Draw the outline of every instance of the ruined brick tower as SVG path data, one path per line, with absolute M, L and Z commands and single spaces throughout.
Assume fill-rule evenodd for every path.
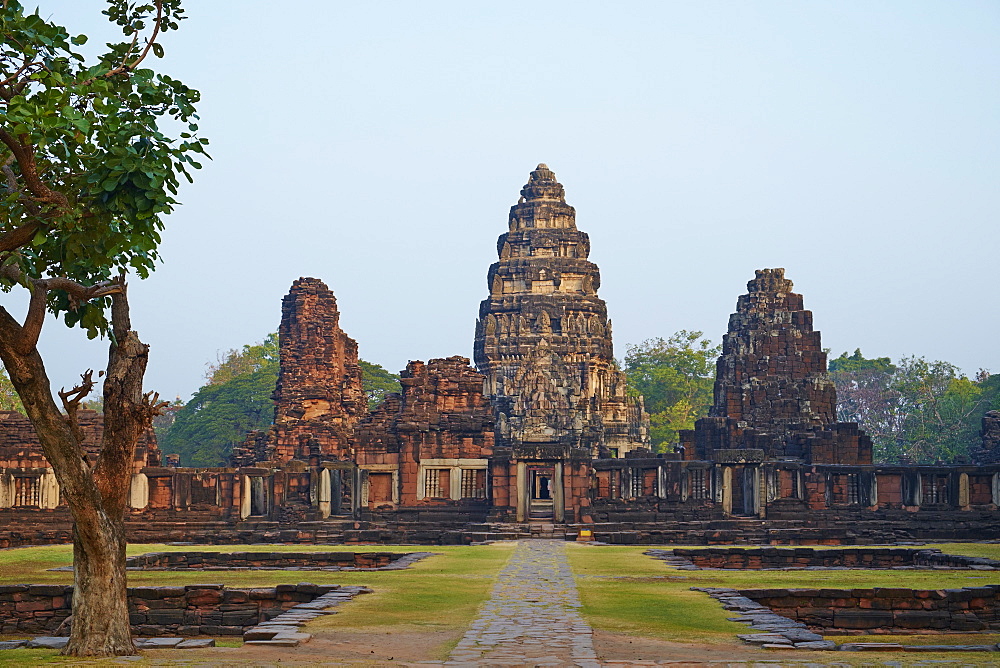
M 825 426 L 835 421 L 836 393 L 833 381 L 828 377 L 826 355 L 821 349 L 820 332 L 813 330 L 812 313 L 803 309 L 803 296 L 792 292 L 792 282 L 784 277 L 784 268 L 757 270 L 755 278 L 747 283 L 748 293 L 738 297 L 737 311 L 730 316 L 728 333 L 723 337 L 723 351 L 718 361 L 713 406 L 709 416 L 731 418 L 753 429 L 765 429 L 776 435 L 783 431 Z
M 765 460 L 796 459 L 814 463 L 871 464 L 871 442 L 855 423 L 836 423 L 836 389 L 827 372 L 827 360 L 821 346 L 820 333 L 813 330 L 812 313 L 804 309 L 802 296 L 792 292 L 792 282 L 784 277 L 784 268 L 757 270 L 754 279 L 747 283 L 748 293 L 738 297 L 737 311 L 730 316 L 728 332 L 724 337 L 722 354 L 718 360 L 713 405 L 708 418 L 697 421 L 695 431 L 682 432 L 681 440 L 690 458 L 740 457 L 736 454 L 720 455 L 717 451 L 730 449 L 759 451 Z
M 257 461 L 283 462 L 295 459 L 316 464 L 321 459 L 345 459 L 351 457 L 354 428 L 367 411 L 356 342 L 339 327 L 339 312 L 334 294 L 320 279 L 302 278 L 295 281 L 282 302 L 282 315 L 279 328 L 280 370 L 273 398 L 275 402 L 275 422 L 266 436 L 253 437 L 234 454 L 234 462 L 244 465 Z
M 498 238 L 499 261 L 488 269 L 489 298 L 481 303 L 473 353 L 478 370 L 487 376 L 486 390 L 497 412 L 497 446 L 517 448 L 540 444 L 585 449 L 591 455 L 621 455 L 635 447 L 648 446 L 648 419 L 640 399 L 627 397 L 625 377 L 614 364 L 611 327 L 604 301 L 596 295 L 601 281 L 598 267 L 588 260 L 590 244 L 588 235 L 575 227 L 575 209 L 566 203 L 563 187 L 544 163 L 538 165 L 521 191 L 521 198 L 510 210 L 509 231 Z

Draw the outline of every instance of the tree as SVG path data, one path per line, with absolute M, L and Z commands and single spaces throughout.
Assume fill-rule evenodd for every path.
M 893 382 L 896 368 L 887 357 L 866 359 L 858 348 L 852 355 L 848 356 L 846 352 L 829 362 L 829 371 L 837 392 L 837 419 L 842 422 L 856 422 L 867 432 L 873 443 L 874 459 L 879 462 L 899 462 L 903 453 L 903 426 L 906 416 L 905 402 Z
M 890 358 L 886 357 L 868 359 L 864 357 L 859 348 L 849 357 L 845 351 L 838 358 L 834 359 L 829 362 L 829 372 L 845 372 L 850 373 L 861 372 L 892 373 L 896 368 L 891 362 Z
M 223 383 L 207 385 L 198 390 L 190 401 L 177 411 L 174 422 L 161 439 L 161 449 L 165 452 L 180 454 L 182 463 L 189 466 L 221 466 L 226 464 L 234 446 L 243 442 L 250 431 L 267 429 L 273 423 L 274 407 L 271 396 L 275 388 L 276 372 L 266 368 L 257 371 L 241 374 Z
M 231 350 L 219 356 L 216 362 L 207 365 L 206 384 L 198 390 L 189 402 L 176 411 L 172 424 L 157 433 L 162 451 L 180 454 L 182 463 L 191 466 L 220 466 L 228 461 L 234 446 L 243 442 L 250 431 L 265 430 L 274 422 L 274 407 L 272 399 L 279 371 L 279 350 L 277 333 L 271 333 L 262 342 L 243 346 L 242 350 Z M 359 360 L 362 370 L 362 382 L 370 409 L 378 405 L 387 394 L 400 391 L 399 376 L 390 373 L 379 365 Z
M 659 338 L 649 339 L 637 345 L 628 345 L 623 367 L 626 374 L 630 394 L 644 396 L 646 408 L 650 415 L 651 425 L 651 442 L 658 452 L 678 441 L 678 430 L 693 428 L 696 419 L 706 416 L 712 404 L 715 362 L 721 350 L 699 331 L 680 330 L 666 340 Z
M 977 441 L 982 416 L 996 402 L 998 381 L 982 370 L 976 380 L 970 380 L 952 364 L 914 356 L 902 358 L 895 365 L 887 358 L 866 359 L 857 349 L 851 357 L 845 353 L 830 362 L 831 377 L 837 387 L 839 420 L 859 423 L 872 438 L 875 460 L 883 463 L 951 461 L 969 455 L 970 447 Z
M 74 587 L 71 635 L 64 654 L 79 656 L 105 656 L 133 654 L 126 597 L 124 521 L 135 445 L 160 407 L 158 397 L 141 389 L 149 350 L 131 327 L 125 275 L 145 278 L 155 266 L 163 216 L 173 210 L 179 175 L 201 166 L 192 157 L 205 152 L 205 140 L 194 137 L 198 93 L 169 77 L 140 67 L 150 55 L 164 55 L 159 39 L 183 18 L 179 0 L 154 0 L 149 3 L 109 0 L 104 14 L 122 29 L 125 41 L 107 45 L 106 51 L 90 63 L 74 49 L 88 40 L 25 10 L 17 0 L 5 0 L 0 8 L 0 198 L 0 290 L 26 290 L 30 296 L 27 313 L 20 322 L 0 305 L 0 358 L 38 436 L 74 520 Z M 89 370 L 77 387 L 59 393 L 63 411 L 55 401 L 36 342 L 48 312 L 86 331 L 89 338 L 107 334 L 111 345 L 103 384 L 104 430 L 97 457 L 84 455 L 75 415 L 83 399 L 96 384 Z M 163 120 L 186 129 L 175 139 L 160 129 Z
M 369 410 L 376 408 L 389 394 L 401 392 L 400 376 L 390 372 L 380 365 L 359 360 L 362 371 L 362 385 L 367 397 Z
M 922 463 L 932 463 L 939 460 L 949 461 L 968 455 L 971 444 L 978 439 L 980 410 L 983 403 L 982 390 L 977 383 L 967 378 L 952 364 L 940 361 L 929 362 L 922 357 L 908 357 L 900 360 L 891 386 L 899 392 L 906 414 L 903 425 L 903 448 L 907 459 Z
M 226 352 L 224 356 L 217 357 L 217 362 L 207 364 L 206 378 L 208 385 L 213 385 L 227 382 L 242 374 L 251 373 L 273 367 L 273 372 L 276 377 L 279 360 L 279 343 L 277 333 L 270 333 L 259 343 L 244 345 L 241 351 L 233 349 Z
M 162 451 L 180 454 L 182 463 L 191 466 L 220 466 L 227 462 L 235 444 L 242 443 L 249 431 L 266 429 L 273 423 L 274 405 L 271 397 L 275 389 L 279 367 L 277 333 L 271 333 L 260 343 L 243 346 L 242 350 L 231 350 L 208 366 L 207 383 L 196 392 L 192 399 L 176 412 L 173 424 L 159 437 Z
M 23 407 L 14 387 L 11 382 L 4 369 L 0 368 L 0 410 L 24 413 Z

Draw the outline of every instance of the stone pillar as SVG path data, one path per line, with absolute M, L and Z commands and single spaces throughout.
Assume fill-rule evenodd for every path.
M 250 516 L 251 510 L 251 491 L 250 478 L 245 475 L 240 477 L 241 484 L 240 489 L 241 494 L 240 501 L 240 518 L 244 520 Z
M 359 483 L 357 488 L 360 489 L 359 499 L 357 508 L 354 509 L 356 510 L 362 507 L 367 507 L 369 502 L 370 484 L 369 471 L 362 469 L 358 469 L 356 475 Z
M 516 471 L 516 495 L 517 499 L 516 506 L 516 518 L 517 522 L 524 522 L 527 517 L 527 501 L 528 487 L 526 466 L 524 462 L 518 461 Z
M 722 468 L 722 510 L 724 515 L 728 516 L 732 514 L 732 494 L 733 474 L 732 467 L 727 466 Z
M 559 523 L 565 521 L 565 494 L 563 478 L 563 462 L 555 462 L 554 468 L 553 483 L 553 509 L 554 513 L 553 518 L 554 522 Z
M 1000 506 L 1000 473 L 994 473 L 992 477 L 992 483 L 991 487 L 992 495 L 992 501 L 993 505 Z
M 176 509 L 187 509 L 191 503 L 191 478 L 189 474 L 175 472 L 172 477 L 172 500 L 173 504 Z
M 768 502 L 774 501 L 780 497 L 780 475 L 779 470 L 775 468 L 765 469 L 764 472 L 766 484 L 766 494 L 765 501 Z
M 764 466 L 751 467 L 751 473 L 750 478 L 753 482 L 753 487 L 752 504 L 751 509 L 753 514 L 763 518 L 766 512 L 766 480 Z
M 49 468 L 39 479 L 39 507 L 43 509 L 55 509 L 59 504 L 59 497 L 60 489 L 55 475 L 53 469 Z
M 867 506 L 873 508 L 878 508 L 878 486 L 877 475 L 872 471 L 867 477 L 867 483 L 868 493 Z
M 461 491 L 462 469 L 457 466 L 450 468 L 449 481 L 449 497 L 453 500 L 461 500 Z
M 970 503 L 970 492 L 969 477 L 967 473 L 960 473 L 958 480 L 958 505 L 963 509 L 969 509 Z
M 130 487 L 129 506 L 134 509 L 143 509 L 147 507 L 149 502 L 149 490 L 148 477 L 142 473 L 137 473 L 132 476 Z
M 319 480 L 317 496 L 318 502 L 318 507 L 320 515 L 324 519 L 330 516 L 331 512 L 331 481 L 330 470 L 326 468 L 321 468 L 319 475 Z
M 368 483 L 367 475 L 367 471 L 364 472 L 364 476 L 362 479 L 362 470 L 359 468 L 353 468 L 353 474 L 354 486 L 352 490 L 352 516 L 357 517 L 361 507 L 361 502 L 360 493 L 355 493 L 355 490 L 360 490 L 363 482 Z
M 12 507 L 14 499 L 14 480 L 12 474 L 6 473 L 0 476 L 0 508 L 8 508 Z

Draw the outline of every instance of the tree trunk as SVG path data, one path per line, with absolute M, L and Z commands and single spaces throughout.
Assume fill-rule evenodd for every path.
M 43 360 L 33 344 L 28 350 L 18 345 L 23 328 L 0 306 L 0 355 L 57 479 L 74 520 L 74 588 L 70 639 L 63 655 L 100 657 L 136 654 L 130 628 L 127 597 L 125 520 L 130 480 L 136 443 L 155 413 L 154 403 L 142 396 L 142 383 L 149 349 L 130 328 L 127 300 L 124 293 L 112 295 L 112 332 L 107 375 L 104 385 L 104 429 L 97 460 L 92 467 L 76 433 L 74 408 L 65 416 L 53 399 Z
M 136 651 L 132 640 L 127 599 L 127 583 L 125 563 L 126 543 L 123 521 L 111 521 L 101 513 L 98 522 L 102 528 L 97 535 L 84 539 L 78 530 L 74 528 L 74 588 L 72 600 L 72 619 L 70 640 L 63 653 L 73 656 L 110 656 L 133 655 Z

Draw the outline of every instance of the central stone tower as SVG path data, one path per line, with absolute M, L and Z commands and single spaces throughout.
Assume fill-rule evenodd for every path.
M 512 448 L 514 458 L 551 458 L 561 449 L 574 449 L 576 456 L 622 456 L 633 447 L 648 447 L 648 418 L 640 398 L 627 397 L 625 377 L 614 362 L 611 326 L 604 301 L 596 295 L 601 281 L 598 267 L 588 260 L 590 244 L 588 235 L 575 227 L 575 209 L 566 203 L 564 189 L 546 165 L 539 163 L 521 192 L 521 198 L 510 210 L 509 231 L 498 238 L 499 259 L 488 271 L 489 298 L 481 303 L 473 353 L 478 370 L 487 376 L 486 389 L 497 415 L 497 446 Z

